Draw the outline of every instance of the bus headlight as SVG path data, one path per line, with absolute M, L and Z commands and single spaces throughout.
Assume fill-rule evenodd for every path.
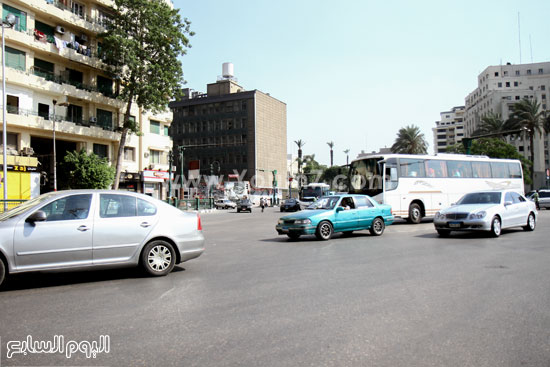
M 469 217 L 469 219 L 481 219 L 485 217 L 487 213 L 485 211 L 481 211 L 476 213 L 471 213 Z

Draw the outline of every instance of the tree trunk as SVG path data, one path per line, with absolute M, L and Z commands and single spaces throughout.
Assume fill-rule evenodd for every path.
M 535 132 L 532 131 L 529 135 L 530 135 L 530 152 L 532 165 L 531 174 L 532 186 L 534 189 L 535 185 L 534 179 L 535 175 L 535 165 L 534 158 L 535 160 L 534 145 L 534 136 Z
M 113 185 L 113 190 L 118 190 L 119 186 L 122 166 L 122 159 L 125 145 L 129 129 L 128 124 L 132 102 L 133 94 L 131 94 L 129 100 L 126 111 L 124 117 L 122 130 L 118 150 L 116 162 L 116 166 L 115 177 Z
M 331 168 L 333 165 L 333 151 L 331 148 L 330 152 L 330 156 Z

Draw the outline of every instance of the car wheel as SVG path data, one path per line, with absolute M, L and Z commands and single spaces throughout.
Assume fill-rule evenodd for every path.
M 437 229 L 437 232 L 440 237 L 446 238 L 450 236 L 451 231 L 442 229 Z
M 284 212 L 284 209 L 282 208 L 281 207 L 280 212 Z
M 174 267 L 176 258 L 173 246 L 169 243 L 163 240 L 157 240 L 151 242 L 145 246 L 145 248 L 142 254 L 142 265 L 147 273 L 154 276 L 163 276 L 169 273 Z
M 418 224 L 421 222 L 422 218 L 422 212 L 419 204 L 415 203 L 414 203 L 410 205 L 409 210 L 409 215 L 407 219 L 408 222 L 414 224 Z
M 3 260 L 1 258 L 0 261 L 0 288 L 5 279 L 6 273 L 6 267 Z
M 372 236 L 379 236 L 383 234 L 385 228 L 385 224 L 382 218 L 378 217 L 373 220 L 373 221 L 369 230 Z
M 527 225 L 522 228 L 526 231 L 531 231 L 535 230 L 536 225 L 536 221 L 535 217 L 533 213 L 530 213 L 527 219 Z
M 330 222 L 326 221 L 322 221 L 318 226 L 316 230 L 316 237 L 320 240 L 329 240 L 332 236 L 333 232 L 333 228 Z
M 288 233 L 287 235 L 290 239 L 294 239 L 294 240 L 299 238 L 301 235 L 297 233 Z
M 497 218 L 496 216 L 492 219 L 491 228 L 491 234 L 493 237 L 497 237 L 500 236 L 502 228 L 501 227 L 501 221 L 498 216 Z

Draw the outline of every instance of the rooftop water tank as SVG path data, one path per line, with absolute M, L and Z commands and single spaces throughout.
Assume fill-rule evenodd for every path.
M 229 79 L 233 78 L 234 74 L 234 68 L 233 63 L 229 62 L 225 62 L 227 63 L 223 63 L 222 68 L 222 76 Z

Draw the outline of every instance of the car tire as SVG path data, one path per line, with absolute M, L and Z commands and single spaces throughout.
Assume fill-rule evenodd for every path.
M 169 242 L 162 240 L 155 240 L 146 245 L 142 253 L 142 265 L 144 269 L 149 275 L 156 276 L 164 276 L 171 272 L 174 266 L 175 266 L 176 256 L 174 248 Z
M 3 260 L 0 257 L 0 289 L 6 277 L 6 265 L 5 265 Z
M 412 203 L 409 208 L 409 215 L 407 219 L 408 222 L 412 224 L 419 224 L 422 220 L 422 211 L 420 205 L 416 203 Z
M 536 221 L 535 217 L 533 213 L 530 213 L 527 219 L 527 225 L 522 228 L 526 231 L 534 231 L 536 227 Z
M 451 231 L 449 230 L 441 229 L 437 229 L 437 232 L 440 237 L 446 238 L 450 236 Z
M 317 227 L 315 235 L 316 235 L 317 239 L 322 240 L 329 240 L 332 236 L 333 232 L 333 228 L 332 224 L 328 221 L 322 221 Z
M 492 218 L 491 225 L 491 231 L 490 229 L 491 236 L 495 237 L 499 237 L 500 235 L 502 230 L 501 225 L 501 221 L 499 217 L 496 216 Z
M 383 234 L 385 228 L 385 224 L 383 219 L 379 217 L 378 217 L 373 220 L 373 221 L 369 230 L 372 236 L 379 236 Z
M 288 233 L 287 236 L 291 239 L 295 240 L 299 238 L 301 235 L 302 234 L 294 233 Z

